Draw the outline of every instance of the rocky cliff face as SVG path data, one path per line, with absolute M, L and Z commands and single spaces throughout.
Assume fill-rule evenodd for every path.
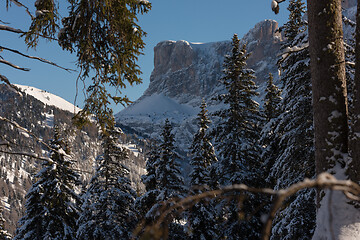
M 218 86 L 218 82 L 222 75 L 222 66 L 225 55 L 231 51 L 231 41 L 208 43 L 192 43 L 182 40 L 180 41 L 168 41 L 160 42 L 154 49 L 154 69 L 150 78 L 150 86 L 138 102 L 145 98 L 154 94 L 163 94 L 178 101 L 182 104 L 198 105 L 199 101 L 193 102 L 194 98 L 207 98 L 212 95 Z M 257 81 L 259 84 L 265 81 L 269 72 L 275 72 L 276 55 L 279 50 L 282 37 L 276 30 L 278 29 L 278 22 L 271 20 L 266 20 L 259 23 L 243 37 L 242 42 L 247 44 L 248 51 L 252 53 L 248 61 L 248 65 L 256 71 Z
M 154 49 L 154 69 L 151 75 L 149 88 L 145 92 L 143 96 L 130 106 L 117 114 L 117 121 L 126 127 L 130 127 L 144 136 L 157 137 L 166 118 L 173 122 L 175 137 L 179 148 L 185 155 L 193 134 L 196 130 L 196 118 L 202 99 L 207 100 L 209 112 L 213 112 L 222 106 L 211 98 L 225 90 L 219 81 L 222 76 L 222 68 L 225 55 L 231 51 L 231 42 L 227 41 L 208 43 L 192 43 L 182 40 L 180 41 L 168 41 L 160 42 Z M 278 22 L 271 20 L 266 20 L 259 23 L 241 39 L 241 44 L 246 44 L 251 56 L 248 60 L 248 67 L 254 69 L 257 77 L 256 82 L 262 88 L 270 71 L 277 77 L 277 69 L 276 64 L 280 50 L 280 46 L 283 39 L 281 34 L 277 32 Z

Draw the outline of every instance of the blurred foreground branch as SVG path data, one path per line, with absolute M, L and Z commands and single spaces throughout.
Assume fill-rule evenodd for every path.
M 260 193 L 275 196 L 272 205 L 271 209 L 267 217 L 263 230 L 262 239 L 264 240 L 268 240 L 270 236 L 273 219 L 285 200 L 299 191 L 306 188 L 331 189 L 333 190 L 342 191 L 348 199 L 360 202 L 360 186 L 357 184 L 349 180 L 339 180 L 330 174 L 325 172 L 320 174 L 314 180 L 306 179 L 303 181 L 292 185 L 288 188 L 284 189 L 276 190 L 265 188 L 260 189 L 249 187 L 243 184 L 239 184 L 226 187 L 217 190 L 209 191 L 200 194 L 187 197 L 178 201 L 174 200 L 163 203 L 163 207 L 160 211 L 160 215 L 152 225 L 146 225 L 143 221 L 134 232 L 135 238 L 140 235 L 141 235 L 140 239 L 152 239 L 156 240 L 161 239 L 167 239 L 168 228 L 167 224 L 171 222 L 174 217 L 180 213 L 190 208 L 201 201 L 209 202 L 213 199 L 230 198 L 236 198 L 235 194 L 239 192 Z

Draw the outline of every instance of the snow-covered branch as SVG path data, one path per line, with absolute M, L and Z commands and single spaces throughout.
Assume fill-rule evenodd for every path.
M 303 50 L 308 49 L 309 45 L 309 43 L 305 43 L 307 44 L 304 44 L 300 46 L 296 46 L 292 47 L 293 48 L 287 47 L 281 54 L 277 55 L 282 57 L 281 58 L 278 62 L 278 64 L 280 64 L 286 60 L 291 54 L 299 52 Z
M 286 1 L 284 0 L 272 0 L 271 4 L 272 12 L 273 10 L 275 14 L 278 14 L 279 12 L 279 3 Z
M 268 240 L 270 236 L 273 219 L 285 200 L 286 199 L 301 190 L 307 188 L 331 189 L 333 190 L 342 191 L 348 199 L 360 202 L 360 186 L 357 184 L 349 180 L 338 180 L 330 174 L 325 172 L 320 174 L 317 178 L 312 180 L 306 179 L 303 181 L 292 185 L 288 188 L 284 189 L 276 190 L 265 188 L 260 189 L 247 186 L 243 184 L 232 185 L 218 190 L 208 191 L 197 195 L 193 195 L 180 200 L 175 199 L 163 203 L 164 208 L 160 210 L 161 214 L 154 224 L 144 227 L 145 223 L 138 227 L 134 234 L 137 235 L 143 230 L 144 236 L 149 236 L 153 239 L 160 239 L 166 236 L 166 223 L 170 223 L 174 216 L 190 208 L 200 201 L 209 201 L 215 198 L 229 198 L 236 197 L 236 193 L 240 192 L 261 193 L 275 196 L 271 210 L 269 213 L 263 229 L 263 240 Z M 232 192 L 235 195 L 231 195 Z

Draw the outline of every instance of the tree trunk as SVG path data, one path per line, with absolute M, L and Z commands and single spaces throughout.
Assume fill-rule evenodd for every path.
M 311 62 L 311 73 L 313 93 L 314 121 L 315 133 L 316 161 L 317 173 L 323 172 L 333 169 L 337 163 L 343 163 L 345 154 L 347 153 L 348 130 L 347 119 L 347 98 L 345 76 L 345 61 L 343 41 L 341 6 L 341 0 L 332 0 L 320 1 L 308 0 L 309 36 L 309 46 Z
M 354 95 L 353 124 L 353 132 L 350 143 L 350 152 L 352 157 L 352 161 L 348 170 L 348 174 L 350 179 L 355 182 L 360 183 L 360 0 L 357 0 L 357 7 L 356 26 L 356 30 L 355 35 L 356 35 L 355 58 L 355 66 L 354 89 Z
M 311 71 L 313 94 L 314 120 L 315 140 L 315 157 L 317 173 L 327 171 L 333 174 L 338 178 L 343 179 L 348 177 L 345 174 L 348 150 L 347 97 L 345 75 L 345 62 L 342 25 L 341 0 L 307 0 L 308 6 L 309 32 L 309 46 L 311 63 Z M 340 239 L 338 240 L 360 239 L 360 226 L 359 211 L 355 209 L 353 205 L 348 204 L 343 194 L 339 192 L 321 191 L 319 195 L 319 208 L 317 214 L 317 225 L 313 239 Z

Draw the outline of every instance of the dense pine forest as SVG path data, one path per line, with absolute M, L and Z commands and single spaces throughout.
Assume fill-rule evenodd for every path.
M 253 240 L 260 239 L 328 239 L 351 240 L 360 239 L 360 178 L 359 88 L 360 70 L 360 4 L 354 21 L 342 14 L 341 0 L 317 1 L 288 0 L 289 20 L 277 30 L 283 38 L 276 64 L 278 76 L 269 72 L 265 82 L 256 84 L 256 71 L 248 67 L 251 53 L 236 33 L 229 42 L 229 50 L 223 57 L 221 76 L 218 80 L 219 90 L 196 106 L 198 112 L 193 122 L 192 141 L 187 143 L 188 149 L 177 143 L 171 114 L 151 136 L 125 127 L 120 118 L 116 118 L 110 103 L 127 105 L 131 100 L 118 95 L 126 86 L 141 83 L 138 58 L 144 48 L 143 38 L 146 34 L 138 24 L 138 17 L 151 11 L 151 3 L 145 0 L 69 1 L 68 15 L 60 19 L 58 1 L 36 0 L 36 13 L 27 32 L 23 32 L 0 20 L 0 30 L 20 34 L 29 48 L 35 48 L 43 38 L 57 41 L 63 49 L 76 54 L 76 64 L 79 69 L 78 81 L 88 82 L 84 107 L 72 115 L 38 103 L 26 118 L 17 113 L 0 115 L 0 178 L 7 179 L 7 163 L 21 173 L 26 161 L 31 161 L 29 180 L 19 173 L 13 179 L 14 186 L 27 185 L 27 193 L 12 194 L 4 188 L 11 183 L 2 181 L 0 187 L 7 202 L 15 198 L 20 218 L 13 231 L 7 228 L 3 209 L 13 207 L 0 198 L 0 240 L 95 239 L 201 239 Z M 26 105 L 28 101 L 13 100 L 19 95 L 21 99 L 32 98 L 1 73 L 0 79 L 7 94 L 0 95 L 0 113 Z M 271 8 L 277 15 L 284 0 L 271 0 Z M 5 0 L 8 8 L 13 4 L 28 9 L 17 0 Z M 17 131 L 32 141 L 21 142 L 13 131 Z M 1 57 L 3 63 L 20 71 L 24 70 Z M 138 147 L 137 152 L 129 150 L 129 142 L 134 143 L 134 138 Z M 22 157 L 13 167 L 12 156 Z M 43 59 L 37 59 L 45 64 L 58 65 Z M 186 130 L 178 127 L 176 131 L 177 136 Z M 209 103 L 217 107 L 209 111 Z M 60 31 L 58 25 L 60 20 L 63 26 Z M 22 145 L 27 145 L 26 150 L 18 147 Z M 111 87 L 117 88 L 115 95 Z

